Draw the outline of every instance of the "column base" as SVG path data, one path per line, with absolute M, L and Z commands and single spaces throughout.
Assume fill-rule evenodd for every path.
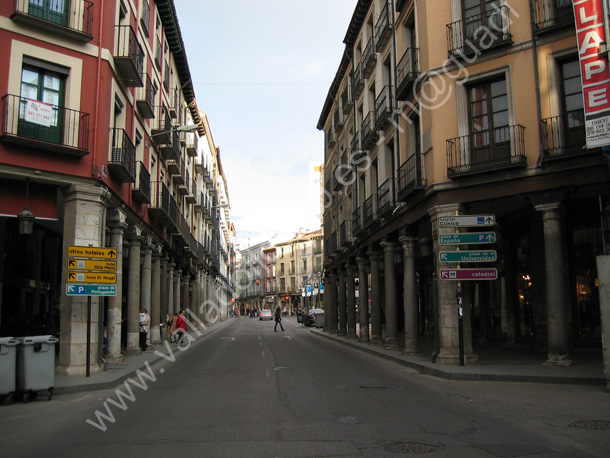
M 370 341 L 369 337 L 368 336 L 366 337 L 361 337 L 357 339 L 358 342 L 369 343 Z
M 122 363 L 125 361 L 125 357 L 123 355 L 113 356 L 106 355 L 105 358 L 107 364 L 117 364 Z
M 371 338 L 370 343 L 374 344 L 375 345 L 379 345 L 383 344 L 383 342 L 381 336 L 375 335 L 374 334 Z
M 348 339 L 358 340 L 357 339 L 357 335 L 353 334 L 349 334 L 345 337 Z
M 422 350 L 418 349 L 403 349 L 402 354 L 405 355 L 418 355 L 422 353 Z
M 384 344 L 384 349 L 391 350 L 400 350 L 401 348 L 399 344 L 397 339 L 393 337 L 389 338 L 387 338 L 385 343 Z
M 453 365 L 459 365 L 460 363 L 459 353 L 455 352 L 448 352 L 441 350 L 441 351 L 436 358 L 436 363 L 440 364 Z M 478 359 L 477 355 L 472 353 L 473 354 L 464 354 L 464 365 L 470 365 L 476 363 Z
M 59 375 L 69 375 L 67 376 L 76 375 L 86 375 L 87 369 L 86 365 L 72 365 L 68 366 L 60 365 L 55 368 L 55 373 Z M 103 368 L 101 366 L 92 363 L 90 366 L 90 373 L 94 374 L 103 372 Z
M 574 365 L 575 361 L 571 359 L 570 355 L 560 354 L 549 353 L 547 360 L 542 364 L 545 366 L 549 366 L 568 367 Z
M 140 355 L 142 352 L 140 348 L 138 347 L 134 348 L 126 348 L 124 351 L 124 355 L 127 356 L 131 356 Z

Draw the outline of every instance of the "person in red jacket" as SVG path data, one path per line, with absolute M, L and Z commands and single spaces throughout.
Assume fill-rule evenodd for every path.
M 179 315 L 176 321 L 176 324 L 177 344 L 181 346 L 187 345 L 183 342 L 183 338 L 186 333 L 186 321 L 184 317 L 185 315 L 185 310 L 181 310 Z

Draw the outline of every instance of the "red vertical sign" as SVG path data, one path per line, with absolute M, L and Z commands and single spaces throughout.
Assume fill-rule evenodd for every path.
M 604 27 L 604 16 L 602 4 L 602 0 L 574 0 L 573 4 L 578 46 L 585 112 L 586 134 L 587 147 L 591 148 L 610 145 L 610 74 L 608 66 L 608 57 L 606 52 L 600 52 L 600 44 L 606 43 L 606 33 Z

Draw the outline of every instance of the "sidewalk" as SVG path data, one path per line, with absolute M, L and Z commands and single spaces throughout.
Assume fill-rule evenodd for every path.
M 475 347 L 474 352 L 478 357 L 478 362 L 472 365 L 461 366 L 445 365 L 430 362 L 434 343 L 428 342 L 422 345 L 422 353 L 415 355 L 403 355 L 401 350 L 385 350 L 382 345 L 360 342 L 323 331 L 317 328 L 310 331 L 314 334 L 371 354 L 393 361 L 416 370 L 422 374 L 434 376 L 450 380 L 521 382 L 558 384 L 592 385 L 604 388 L 606 384 L 604 373 L 601 349 L 577 349 L 572 356 L 576 364 L 569 367 L 552 367 L 543 365 L 547 356 L 545 352 L 522 347 L 506 348 L 492 345 Z

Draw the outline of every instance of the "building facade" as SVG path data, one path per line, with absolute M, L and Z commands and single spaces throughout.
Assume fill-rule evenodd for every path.
M 21 0 L 6 2 L 0 10 L 0 40 L 4 71 L 0 73 L 2 104 L 0 140 L 0 243 L 3 255 L 0 265 L 0 333 L 5 336 L 56 334 L 60 337 L 58 371 L 68 374 L 85 373 L 89 354 L 91 371 L 101 371 L 107 361 L 120 361 L 124 352 L 138 352 L 138 311 L 146 307 L 151 315 L 151 342 L 159 342 L 159 324 L 175 311 L 189 308 L 194 326 L 227 317 L 227 304 L 232 294 L 230 261 L 234 242 L 229 217 L 227 184 L 206 116 L 199 112 L 173 0 L 32 2 Z M 107 255 L 109 272 L 97 272 L 100 266 L 84 264 L 86 271 L 72 267 L 85 251 L 71 247 L 97 248 L 90 256 Z M 117 294 L 98 296 L 88 285 L 102 282 Z
M 240 258 L 236 268 L 236 299 L 239 304 L 242 313 L 248 313 L 253 310 L 259 310 L 265 307 L 265 262 L 264 251 L 269 247 L 270 243 L 266 241 L 238 251 Z
M 438 2 L 358 0 L 345 37 L 346 48 L 317 125 L 325 132 L 325 248 L 326 330 L 410 353 L 420 352 L 422 339 L 434 340 L 433 359 L 440 364 L 475 363 L 477 343 L 523 344 L 547 349 L 547 365 L 571 365 L 574 347 L 601 347 L 598 283 L 595 257 L 604 251 L 600 212 L 608 203 L 610 170 L 600 148 L 586 149 L 582 90 L 572 2 L 553 0 L 456 0 Z M 357 286 L 360 298 L 369 297 L 370 307 L 360 307 L 360 323 L 371 324 L 357 336 L 354 290 Z M 482 225 L 468 216 L 482 217 L 492 225 Z M 463 328 L 463 348 L 459 344 L 460 324 Z

